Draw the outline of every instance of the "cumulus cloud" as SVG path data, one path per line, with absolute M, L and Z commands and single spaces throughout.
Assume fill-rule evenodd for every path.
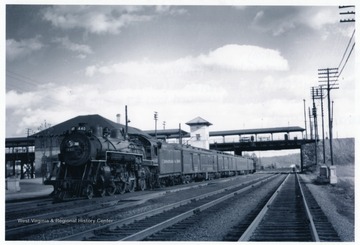
M 176 74 L 180 75 L 185 73 L 213 71 L 213 70 L 250 71 L 281 71 L 288 70 L 288 63 L 286 59 L 282 57 L 279 51 L 255 46 L 230 44 L 211 51 L 207 54 L 202 54 L 196 57 L 190 56 L 171 61 L 161 63 L 157 63 L 146 60 L 139 62 L 126 62 L 107 65 L 94 65 L 86 67 L 85 74 L 88 76 L 93 76 L 98 73 L 103 74 L 121 73 L 130 75 L 132 74 L 137 76 L 140 74 L 157 74 L 161 75 L 168 74 Z
M 207 66 L 214 66 L 226 69 L 244 71 L 254 71 L 277 70 L 288 70 L 288 61 L 281 56 L 279 51 L 264 48 L 255 46 L 245 45 L 237 45 L 233 44 L 231 45 L 227 45 L 210 52 L 206 55 L 199 56 L 198 60 L 203 64 Z
M 68 37 L 63 37 L 61 38 L 55 38 L 54 37 L 53 42 L 58 43 L 60 43 L 64 48 L 77 53 L 79 58 L 86 58 L 86 55 L 94 53 L 90 46 L 83 44 L 73 43 L 75 42 L 70 41 Z
M 30 55 L 30 54 L 43 48 L 44 46 L 40 40 L 40 36 L 36 36 L 35 38 L 25 39 L 18 41 L 14 39 L 7 39 L 6 42 L 6 54 L 7 60 L 11 61 Z

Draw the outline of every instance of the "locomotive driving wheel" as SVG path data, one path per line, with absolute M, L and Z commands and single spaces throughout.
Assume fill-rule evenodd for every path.
M 106 194 L 110 196 L 114 195 L 116 191 L 116 186 L 114 182 L 112 181 L 111 181 L 106 188 Z
M 129 176 L 127 184 L 127 188 L 129 192 L 133 192 L 135 191 L 136 183 L 136 179 L 134 173 L 129 173 Z
M 97 193 L 99 197 L 104 197 L 106 194 L 106 189 L 104 188 L 100 188 L 102 189 L 98 189 Z
M 106 195 L 105 180 L 104 176 L 101 175 L 99 178 L 98 183 L 96 185 L 96 194 L 101 197 L 104 197 Z
M 117 188 L 117 190 L 120 194 L 124 194 L 126 191 L 126 183 L 122 181 L 121 181 L 116 184 Z
M 88 184 L 85 189 L 85 195 L 88 199 L 92 199 L 93 195 L 94 195 L 93 186 L 90 184 Z
M 146 188 L 146 179 L 145 178 L 141 178 L 139 181 L 139 183 L 141 191 L 144 191 Z

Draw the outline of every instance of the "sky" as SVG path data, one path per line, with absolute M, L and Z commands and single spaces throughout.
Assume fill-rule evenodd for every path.
M 187 122 L 199 116 L 213 124 L 209 131 L 294 126 L 305 127 L 304 116 L 304 98 L 307 124 L 309 123 L 308 107 L 312 107 L 310 87 L 319 86 L 318 69 L 329 68 L 343 68 L 337 83 L 339 88 L 331 90 L 331 98 L 334 102 L 334 138 L 354 137 L 359 123 L 355 110 L 357 88 L 355 84 L 355 51 L 349 53 L 355 40 L 351 38 L 355 28 L 354 22 L 340 23 L 339 4 L 289 5 L 275 4 L 244 5 L 238 0 L 225 5 L 126 5 L 122 4 L 94 5 L 66 5 L 62 4 L 34 5 L 13 4 L 9 1 L 4 5 L 5 17 L 5 45 L 6 60 L 4 69 L 5 91 L 5 137 L 26 136 L 28 128 L 34 133 L 46 126 L 55 125 L 79 115 L 98 114 L 116 122 L 116 114 L 121 114 L 120 122 L 125 124 L 125 104 L 128 108 L 129 125 L 145 130 L 155 129 L 154 112 L 158 113 L 158 128 L 178 128 L 180 123 L 183 130 L 188 131 Z M 328 135 L 327 100 L 325 100 L 325 131 Z M 316 101 L 316 105 L 320 116 L 320 101 Z

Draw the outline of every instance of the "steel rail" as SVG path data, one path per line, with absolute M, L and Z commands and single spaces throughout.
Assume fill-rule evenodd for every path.
M 144 230 L 134 234 L 121 239 L 121 241 L 138 241 L 143 239 L 155 233 L 171 226 L 195 214 L 195 213 L 203 211 L 229 199 L 236 195 L 240 194 L 252 188 L 261 184 L 268 179 L 265 179 L 244 188 L 228 194 L 219 198 L 204 204 L 200 206 L 187 211 L 174 217 L 155 225 Z M 270 179 L 271 177 L 267 178 Z
M 311 234 L 314 241 L 319 242 L 320 242 L 319 236 L 316 228 L 314 222 L 313 217 L 307 203 L 302 187 L 300 183 L 299 177 L 297 173 L 296 172 L 297 181 L 300 188 L 301 193 L 304 204 L 306 211 L 307 217 L 310 223 L 311 230 Z
M 113 229 L 147 218 L 161 213 L 199 200 L 233 189 L 238 188 L 244 185 L 250 185 L 240 190 L 240 193 L 266 181 L 276 177 L 278 175 L 272 175 L 254 180 L 250 180 L 236 185 L 235 186 L 223 188 L 219 190 L 204 194 L 199 196 L 186 199 L 176 203 L 165 205 L 165 206 L 132 216 L 112 223 L 106 224 L 72 235 L 56 240 L 66 241 L 73 240 L 81 240 L 88 239 L 94 236 L 94 232 L 103 229 Z M 190 213 L 194 214 L 195 209 L 191 211 L 186 213 L 182 218 L 180 214 L 176 219 L 169 220 L 167 224 L 165 223 L 151 229 L 147 229 L 143 231 L 144 233 L 139 232 L 136 236 L 133 236 L 128 238 L 124 238 L 124 240 L 128 240 L 139 239 L 140 237 L 144 238 L 152 232 L 160 230 L 172 225 L 187 217 Z M 206 204 L 204 204 L 203 207 L 197 207 L 195 211 L 200 211 L 204 208 Z M 234 192 L 228 195 L 233 196 Z

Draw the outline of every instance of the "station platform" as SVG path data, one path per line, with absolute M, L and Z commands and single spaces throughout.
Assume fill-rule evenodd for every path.
M 43 183 L 43 179 L 41 178 L 36 178 L 32 179 L 20 179 L 19 182 L 20 190 L 18 191 L 14 191 L 6 190 L 5 193 L 5 198 L 6 202 L 10 202 L 19 200 L 30 199 L 40 197 L 45 197 L 49 195 L 53 190 L 53 186 L 45 185 Z

